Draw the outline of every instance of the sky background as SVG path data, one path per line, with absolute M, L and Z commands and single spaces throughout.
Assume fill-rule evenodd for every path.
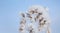
M 41 5 L 45 7 L 48 7 L 49 8 L 49 12 L 51 20 L 52 21 L 51 24 L 52 33 L 60 33 L 60 0 L 0 0 L 0 33 L 20 33 L 18 31 L 19 25 L 19 21 L 20 21 L 19 17 L 19 13 L 20 11 L 25 12 L 30 6 L 35 5 Z

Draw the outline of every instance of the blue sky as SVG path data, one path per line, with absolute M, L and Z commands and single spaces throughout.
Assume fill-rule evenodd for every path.
M 60 0 L 0 0 L 0 33 L 20 33 L 18 32 L 19 24 L 19 12 L 21 11 L 25 12 L 28 8 L 29 6 L 36 5 L 41 5 L 45 7 L 48 7 L 49 9 L 49 13 L 52 21 L 51 25 L 52 31 L 52 33 L 60 33 L 59 29 L 60 31 Z

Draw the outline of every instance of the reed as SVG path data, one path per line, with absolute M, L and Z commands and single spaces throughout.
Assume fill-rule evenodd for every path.
M 32 8 L 31 6 L 25 14 L 23 13 L 21 13 L 22 18 L 20 22 L 20 26 L 19 31 L 22 33 L 39 33 L 44 30 L 46 30 L 43 32 L 50 33 L 49 27 L 50 23 L 50 21 L 47 10 L 45 10 L 47 9 L 42 6 L 32 6 Z

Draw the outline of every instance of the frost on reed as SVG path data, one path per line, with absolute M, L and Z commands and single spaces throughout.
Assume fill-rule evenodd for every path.
M 21 14 L 22 18 L 20 22 L 20 28 L 19 29 L 20 33 L 40 33 L 45 32 L 46 33 L 50 33 L 50 19 L 48 15 L 48 9 L 42 6 L 33 6 L 29 8 L 27 12 L 23 13 L 23 11 Z

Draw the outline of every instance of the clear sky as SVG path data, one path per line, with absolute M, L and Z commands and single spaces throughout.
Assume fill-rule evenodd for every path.
M 19 24 L 19 12 L 21 11 L 25 12 L 28 8 L 29 6 L 36 5 L 41 5 L 45 7 L 48 7 L 49 9 L 49 13 L 52 21 L 51 25 L 52 31 L 52 33 L 60 33 L 60 0 L 0 0 L 0 33 L 20 33 L 18 32 Z

